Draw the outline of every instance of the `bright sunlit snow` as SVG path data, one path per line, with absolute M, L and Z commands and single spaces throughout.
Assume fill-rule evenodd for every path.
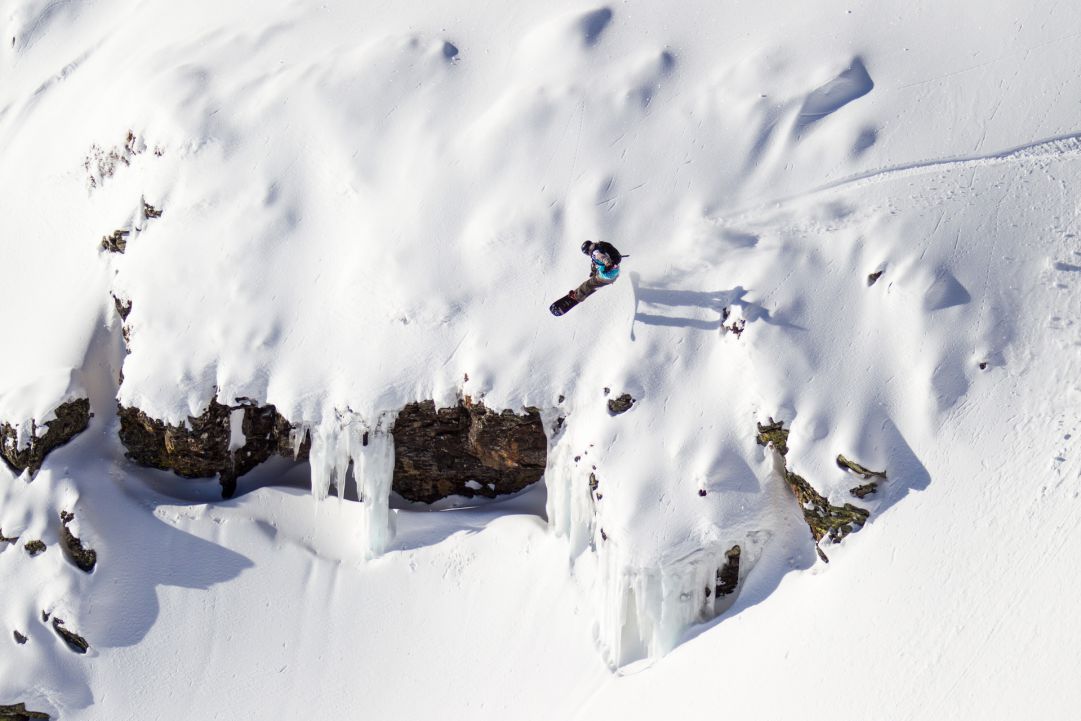
M 742 719 L 1071 719 L 1081 704 L 1076 682 L 1081 400 L 1081 6 L 1061 2 L 735 1 L 486 4 L 481 2 L 9 0 L 0 7 L 0 281 L 5 343 L 0 350 L 0 416 L 22 450 L 67 400 L 90 397 L 90 428 L 50 454 L 36 476 L 0 464 L 0 537 L 0 583 L 0 705 L 20 703 L 58 719 L 656 719 L 718 715 Z M 514 496 L 410 504 L 393 492 L 394 422 L 404 404 L 429 400 L 448 407 L 467 397 L 496 411 L 538 409 L 549 441 L 544 480 Z M 240 479 L 237 497 L 221 501 L 218 482 L 138 467 L 118 439 L 117 403 L 181 426 L 212 402 L 272 404 L 294 427 L 294 450 L 311 437 L 309 462 L 275 458 Z M 775 419 L 790 429 L 785 463 L 832 503 L 870 511 L 865 527 L 817 551 L 777 453 L 756 443 L 757 426 Z M 619 280 L 558 319 L 547 306 L 587 277 L 586 239 L 610 241 L 626 255 Z M 80 572 L 61 549 L 62 512 L 76 513 L 68 528 L 99 556 L 92 574 Z M 852 497 L 862 479 L 837 466 L 838 453 L 888 475 L 871 495 Z M 718 571 L 735 545 L 741 547 L 737 592 L 717 598 Z M 54 617 L 91 645 L 78 655 L 57 634 Z M 233 452 L 247 442 L 234 408 L 227 444 Z M 607 405 L 625 393 L 635 402 L 622 414 Z

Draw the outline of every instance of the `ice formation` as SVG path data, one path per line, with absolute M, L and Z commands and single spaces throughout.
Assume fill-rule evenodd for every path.
M 351 411 L 336 411 L 316 424 L 301 424 L 294 432 L 293 440 L 295 453 L 306 433 L 311 439 L 310 459 L 312 492 L 317 503 L 324 502 L 333 486 L 339 499 L 344 499 L 350 475 L 355 483 L 358 499 L 363 505 L 360 534 L 366 556 L 371 557 L 381 555 L 393 537 L 394 531 L 388 505 L 394 466 L 394 449 L 391 428 L 394 419 L 388 414 L 381 414 L 374 423 L 370 423 Z

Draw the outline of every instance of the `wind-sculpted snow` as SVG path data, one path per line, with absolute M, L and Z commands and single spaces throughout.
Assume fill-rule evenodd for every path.
M 826 717 L 806 704 L 844 675 L 853 708 L 1001 712 L 992 691 L 1016 685 L 1027 704 L 1041 676 L 1069 689 L 1065 659 L 1027 618 L 1059 618 L 1053 636 L 1081 643 L 1057 587 L 1075 554 L 1077 399 L 1079 124 L 1069 99 L 1081 96 L 1072 43 L 1081 15 L 1070 3 L 981 7 L 977 33 L 971 3 L 865 8 L 853 3 L 522 4 L 510 9 L 470 2 L 187 4 L 13 0 L 0 50 L 0 288 L 6 345 L 0 355 L 0 420 L 24 424 L 75 396 L 91 398 L 91 428 L 50 456 L 32 483 L 0 468 L 0 530 L 45 542 L 43 555 L 0 546 L 0 577 L 23 582 L 0 621 L 31 640 L 0 659 L 0 692 L 67 718 L 132 717 L 121 697 L 154 698 L 162 718 L 296 716 L 573 718 L 601 690 L 589 717 L 717 713 L 715 684 L 724 681 L 724 712 L 739 717 Z M 412 402 L 451 408 L 469 398 L 493 411 L 538 409 L 548 437 L 544 484 L 484 507 L 458 497 L 421 507 L 392 493 L 395 416 Z M 267 455 L 236 499 L 221 502 L 215 486 L 130 464 L 117 438 L 116 402 L 175 429 L 216 404 L 274 406 L 298 448 L 311 438 L 308 466 Z M 585 278 L 582 240 L 609 240 L 625 254 L 621 278 L 560 319 L 546 307 Z M 52 546 L 77 502 L 78 537 L 99 553 L 94 573 L 75 576 Z M 811 529 L 790 485 L 827 513 L 850 502 L 864 527 L 833 535 Z M 38 618 L 54 610 L 90 644 L 80 667 Z M 788 431 L 784 465 L 754 437 L 771 418 Z M 887 476 L 859 499 L 840 455 Z M 120 693 L 166 653 L 179 673 Z M 483 675 L 484 699 L 464 695 L 448 666 Z M 331 668 L 366 681 L 309 698 Z M 783 669 L 785 694 L 759 695 L 762 668 Z M 647 697 L 654 669 L 677 694 Z M 220 451 L 232 455 L 248 440 L 230 432 Z M 618 415 L 608 405 L 626 394 L 635 402 Z M 193 677 L 212 701 L 189 698 Z

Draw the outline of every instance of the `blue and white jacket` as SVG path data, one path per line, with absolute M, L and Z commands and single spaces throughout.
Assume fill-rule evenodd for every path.
M 599 250 L 594 250 L 591 255 L 591 260 L 595 267 L 596 274 L 603 279 L 609 281 L 613 281 L 619 276 L 619 269 L 618 265 L 608 268 L 611 259 L 608 255 Z

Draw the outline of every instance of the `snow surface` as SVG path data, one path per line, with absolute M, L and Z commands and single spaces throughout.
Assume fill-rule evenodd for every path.
M 1075 617 L 1081 379 L 1081 77 L 1081 6 L 1052 2 L 584 3 L 565 0 L 501 8 L 480 3 L 7 1 L 0 47 L 0 286 L 7 342 L 0 356 L 0 418 L 21 424 L 84 392 L 96 413 L 89 430 L 51 456 L 33 482 L 0 469 L 0 529 L 21 544 L 0 544 L 0 703 L 20 701 L 63 718 L 652 718 L 723 713 L 741 718 L 1076 718 L 1079 623 Z M 390 497 L 393 414 L 414 399 L 449 404 L 466 394 L 496 408 L 540 407 L 551 434 L 544 486 L 492 504 L 427 511 Z M 132 466 L 116 438 L 115 400 L 176 423 L 202 411 L 213 398 L 266 401 L 313 434 L 311 464 L 276 461 L 242 479 L 237 499 L 218 502 L 216 485 Z M 833 463 L 838 452 L 890 474 L 879 493 L 864 500 L 872 521 L 818 561 L 799 511 L 753 431 L 770 416 L 791 423 L 789 464 L 837 504 L 857 482 Z M 583 279 L 588 265 L 577 249 L 584 238 L 610 240 L 628 257 L 622 279 L 561 319 L 546 306 Z M 100 566 L 88 577 L 65 562 L 57 545 L 59 511 L 72 511 Z M 719 603 L 703 591 L 734 542 L 745 550 L 739 595 Z M 88 656 L 74 656 L 39 618 L 52 611 L 92 643 Z M 110 293 L 130 302 L 130 354 L 124 356 Z M 360 502 L 326 498 L 353 460 Z M 101 236 L 129 230 L 123 256 L 98 251 Z M 625 415 L 609 415 L 606 398 L 628 392 L 638 401 Z M 741 335 L 722 330 L 723 308 L 747 322 Z M 32 559 L 20 546 L 41 537 L 50 550 Z

